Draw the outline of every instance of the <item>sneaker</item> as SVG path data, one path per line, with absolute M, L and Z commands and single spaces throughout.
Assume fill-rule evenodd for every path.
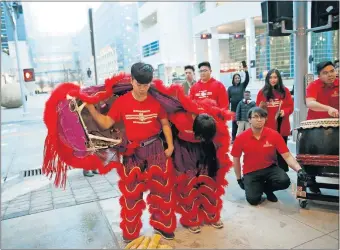
M 217 229 L 220 229 L 224 227 L 224 225 L 222 221 L 217 221 L 219 222 L 212 223 L 211 226 Z
M 126 239 L 123 235 L 123 242 L 127 244 L 133 241 L 134 240 L 136 239 Z
M 278 200 L 274 193 L 272 192 L 267 192 L 269 191 L 265 192 L 266 196 L 267 196 L 267 200 L 271 201 L 272 202 L 277 202 Z
M 201 230 L 199 226 L 195 226 L 193 227 L 187 227 L 190 232 L 196 234 L 201 232 Z
M 320 188 L 314 185 L 313 185 L 309 187 L 309 190 L 313 193 L 317 194 L 321 194 L 321 192 Z
M 99 174 L 99 171 L 97 170 L 92 170 L 92 173 L 95 174 Z
M 160 234 L 164 239 L 169 240 L 173 240 L 175 236 L 175 234 L 173 233 L 167 233 L 162 231 L 162 230 L 154 228 L 154 230 L 156 234 Z
M 93 171 L 89 171 L 83 170 L 83 175 L 86 177 L 92 177 L 95 175 L 91 172 Z

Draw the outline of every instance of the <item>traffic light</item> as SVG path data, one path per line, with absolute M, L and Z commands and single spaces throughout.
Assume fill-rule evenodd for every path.
M 204 33 L 206 34 L 201 34 L 201 39 L 211 39 L 212 38 L 212 34 L 210 33 Z
M 333 17 L 332 27 L 331 28 L 317 31 L 313 31 L 316 33 L 334 30 L 338 30 L 339 28 L 339 2 L 337 1 L 312 1 L 311 16 L 311 28 L 319 27 L 322 26 L 327 25 L 328 21 L 328 15 L 332 15 Z
M 272 37 L 281 36 L 288 36 L 291 34 L 282 33 L 281 30 L 281 24 L 280 26 L 281 21 L 285 21 L 285 26 L 287 30 L 292 30 L 293 28 L 293 1 L 265 1 L 261 3 L 262 18 L 262 22 L 264 23 L 268 23 L 269 32 L 269 36 L 274 36 Z
M 24 81 L 27 82 L 35 81 L 35 78 L 34 69 L 32 68 L 28 69 L 23 69 L 24 77 Z
M 243 39 L 244 38 L 244 34 L 234 34 L 233 38 L 234 36 L 234 39 Z

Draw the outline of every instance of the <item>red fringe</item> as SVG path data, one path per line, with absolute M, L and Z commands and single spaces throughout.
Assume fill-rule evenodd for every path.
M 209 200 L 205 197 L 201 196 L 200 198 L 200 202 L 202 206 L 203 204 L 203 210 L 209 213 L 216 213 L 222 209 L 222 200 L 220 199 L 216 199 L 217 204 L 215 205 L 211 204 Z
M 160 197 L 152 194 L 149 194 L 147 197 L 147 203 L 150 205 L 156 205 L 156 206 L 161 208 L 167 211 L 167 210 L 174 209 L 176 204 L 175 196 L 172 193 L 170 196 L 170 200 L 168 201 L 166 201 Z M 155 209 L 157 209 L 156 207 Z
M 120 213 L 123 220 L 122 214 L 128 217 L 132 217 L 136 215 L 136 213 L 137 213 L 144 210 L 146 207 L 145 201 L 143 199 L 139 200 L 136 202 L 134 207 L 130 209 L 130 208 L 127 207 L 126 202 L 126 197 L 122 196 L 121 196 L 119 200 L 119 201 L 121 208 L 121 213 Z
M 125 182 L 130 183 L 135 181 L 139 181 L 140 182 L 145 180 L 145 175 L 144 175 L 139 167 L 134 167 L 130 170 L 129 174 L 126 174 L 126 169 L 124 166 L 120 168 L 117 168 L 117 172 L 121 180 Z
M 200 200 L 199 199 L 195 199 L 197 200 L 194 200 L 191 207 L 188 211 L 181 206 L 181 204 L 177 204 L 179 205 L 176 207 L 176 212 L 184 216 L 191 218 L 194 216 L 198 214 L 200 204 Z
M 203 220 L 206 224 L 210 224 L 218 222 L 221 218 L 221 217 L 220 213 L 216 213 L 214 218 L 209 218 L 209 217 L 205 212 L 201 210 L 200 212 L 199 210 L 200 216 L 200 217 L 204 219 Z
M 197 221 L 193 221 L 184 216 L 183 215 L 180 219 L 180 223 L 185 227 L 193 227 L 200 226 L 201 224 L 202 219 L 200 219 L 200 215 L 198 213 L 197 216 L 194 218 L 198 220 Z
M 166 233 L 173 233 L 175 230 L 177 226 L 177 223 L 175 214 L 173 212 L 173 216 L 171 218 L 170 225 L 168 226 L 165 225 L 161 222 L 160 222 L 153 220 L 150 216 L 150 225 L 155 228 L 160 230 Z
M 128 189 L 125 182 L 121 180 L 119 180 L 118 185 L 120 192 L 121 190 L 122 195 L 132 199 L 137 199 L 139 198 L 141 193 L 145 192 L 147 189 L 145 183 L 141 182 L 137 184 L 135 188 L 132 190 L 128 190 Z
M 133 240 L 139 237 L 141 228 L 142 228 L 142 221 L 140 220 L 138 220 L 135 230 L 135 231 L 130 233 L 127 228 L 128 224 L 125 220 L 120 223 L 120 228 L 121 228 L 123 233 L 123 237 L 128 240 Z
M 196 189 L 192 189 L 189 193 L 189 195 L 183 198 L 182 197 L 180 193 L 178 191 L 177 198 L 178 204 L 183 204 L 188 205 L 192 204 L 193 200 L 199 196 L 199 191 Z M 183 192 L 182 193 L 183 195 Z

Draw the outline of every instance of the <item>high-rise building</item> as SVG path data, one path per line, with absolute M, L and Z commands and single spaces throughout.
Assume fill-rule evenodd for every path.
M 1 11 L 1 47 L 2 51 L 9 55 L 11 64 L 6 66 L 6 70 L 9 71 L 9 74 L 17 76 L 18 72 L 16 59 L 15 40 L 12 18 L 12 9 L 14 5 L 16 6 L 21 5 L 21 2 L 7 2 L 3 1 L 0 3 Z M 27 40 L 25 21 L 24 14 L 25 16 L 25 10 L 23 7 L 23 12 L 16 16 L 16 21 L 17 43 L 21 66 L 22 69 L 32 67 L 32 59 L 29 46 Z
M 141 59 L 139 44 L 138 19 L 137 14 L 137 3 L 111 2 L 103 2 L 99 8 L 93 13 L 94 40 L 96 55 L 97 69 L 98 83 L 103 84 L 105 79 L 121 71 L 129 72 L 131 65 Z M 77 35 L 77 47 L 81 70 L 86 72 L 89 67 L 93 73 L 90 78 L 86 75 L 85 78 L 89 83 L 87 84 L 94 84 L 94 62 L 92 54 L 89 24 L 87 23 Z

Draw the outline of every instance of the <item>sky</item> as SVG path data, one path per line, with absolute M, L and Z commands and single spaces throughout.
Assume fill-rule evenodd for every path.
M 27 23 L 29 27 L 26 27 L 27 31 L 31 30 L 35 32 L 41 33 L 48 33 L 58 35 L 63 35 L 77 32 L 81 30 L 88 21 L 88 9 L 93 7 L 94 11 L 101 5 L 101 2 L 23 2 L 23 8 L 27 10 L 24 14 L 26 19 L 30 19 Z

